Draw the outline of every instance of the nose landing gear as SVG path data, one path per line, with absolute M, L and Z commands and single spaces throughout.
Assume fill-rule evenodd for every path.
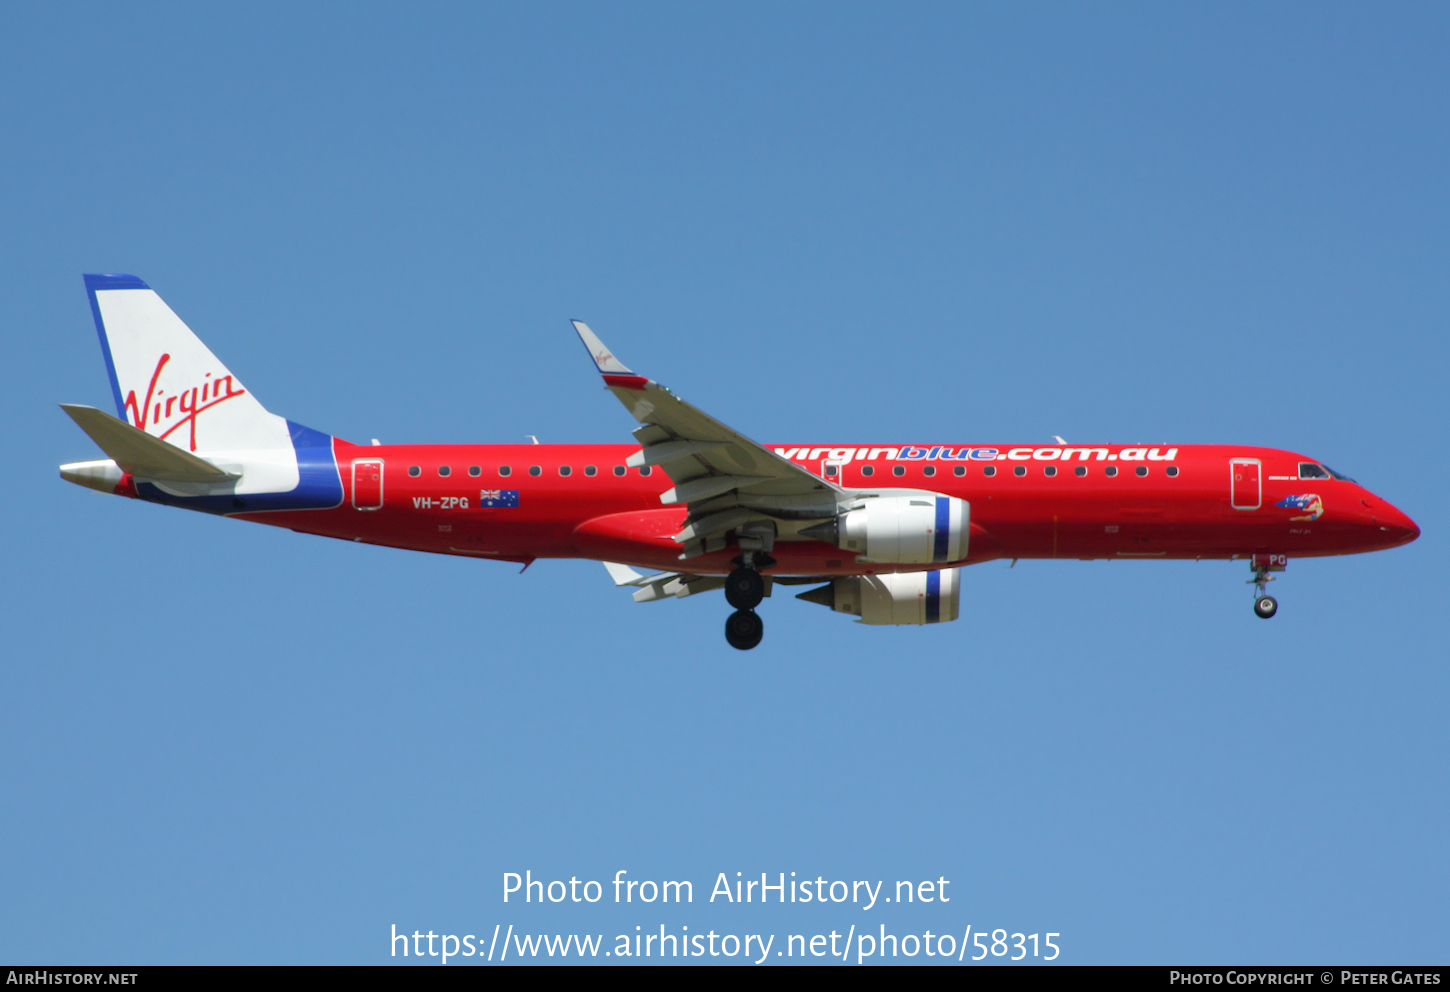
M 1275 571 L 1284 571 L 1287 563 L 1285 556 L 1279 555 L 1254 555 L 1251 562 L 1253 578 L 1246 583 L 1255 586 L 1254 612 L 1259 618 L 1268 619 L 1275 615 L 1278 607 L 1277 600 L 1266 592 L 1267 583 L 1276 579 L 1268 572 Z

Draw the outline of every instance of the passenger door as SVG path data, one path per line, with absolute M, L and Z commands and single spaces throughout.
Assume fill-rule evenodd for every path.
M 383 506 L 383 486 L 384 462 L 380 459 L 357 459 L 352 462 L 352 502 L 356 509 L 363 510 L 375 510 Z
M 1261 463 L 1260 459 L 1243 457 L 1230 459 L 1231 479 L 1231 506 L 1238 510 L 1257 510 L 1262 503 Z

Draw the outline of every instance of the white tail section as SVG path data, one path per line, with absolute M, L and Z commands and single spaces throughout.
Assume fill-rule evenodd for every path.
M 233 463 L 246 466 L 245 475 L 236 492 L 289 492 L 299 484 L 298 466 L 287 420 L 268 412 L 153 290 L 137 277 L 126 275 L 85 275 L 85 282 L 111 379 L 118 415 L 131 425 L 184 451 L 203 453 L 214 464 Z
M 269 413 L 151 288 L 133 276 L 86 275 L 85 280 L 111 374 L 119 416 L 137 428 L 189 451 L 291 448 L 285 419 Z

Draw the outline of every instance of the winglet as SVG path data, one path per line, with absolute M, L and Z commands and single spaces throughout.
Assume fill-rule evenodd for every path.
M 632 370 L 627 367 L 615 357 L 592 330 L 583 321 L 573 320 L 571 322 L 601 374 L 633 374 Z

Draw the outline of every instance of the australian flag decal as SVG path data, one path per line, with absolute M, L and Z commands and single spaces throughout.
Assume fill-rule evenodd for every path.
M 479 508 L 519 508 L 519 490 L 481 490 L 479 494 Z

